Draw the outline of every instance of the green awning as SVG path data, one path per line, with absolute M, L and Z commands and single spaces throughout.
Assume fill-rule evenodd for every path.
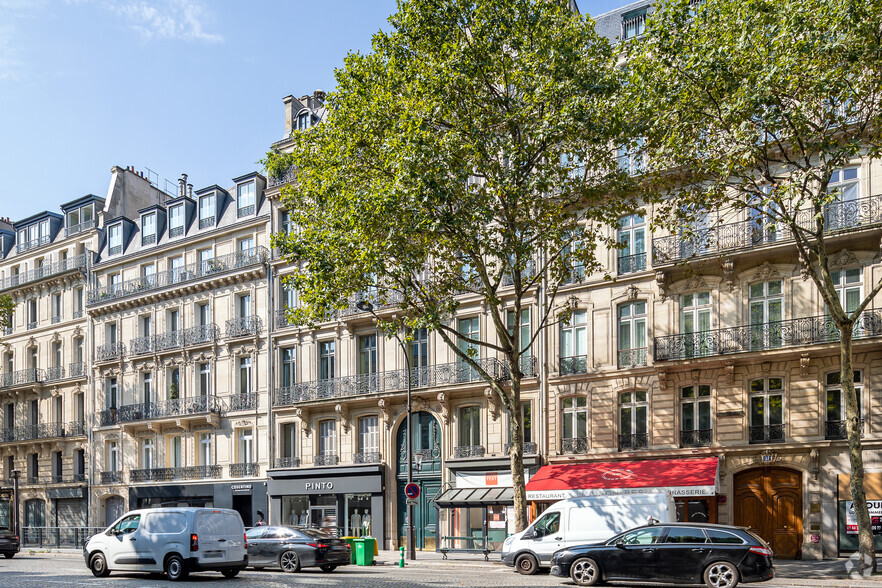
M 443 508 L 464 507 L 492 506 L 499 505 L 513 505 L 513 489 L 509 487 L 499 487 L 495 488 L 453 488 L 444 491 L 435 501 L 438 506 Z

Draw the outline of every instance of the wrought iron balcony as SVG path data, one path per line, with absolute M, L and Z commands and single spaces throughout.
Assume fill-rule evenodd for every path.
M 229 475 L 234 478 L 239 477 L 244 477 L 259 476 L 259 464 L 255 462 L 252 463 L 233 463 L 229 464 Z
M 129 353 L 133 356 L 153 353 L 155 350 L 155 336 L 151 335 L 131 339 L 128 347 Z
M 123 246 L 121 245 L 113 245 L 109 247 L 108 248 L 108 256 L 117 256 L 122 254 L 123 252 Z
M 64 436 L 67 437 L 82 436 L 86 435 L 85 425 L 85 421 L 72 421 L 67 424 L 64 431 Z
M 785 424 L 775 424 L 777 425 L 753 426 L 749 426 L 749 443 L 753 444 L 758 443 L 781 443 L 785 442 Z
M 713 439 L 713 429 L 701 429 L 699 430 L 684 430 L 680 432 L 680 447 L 698 447 L 711 446 Z
M 454 447 L 454 458 L 457 459 L 464 458 L 483 457 L 485 453 L 484 447 L 479 445 L 472 446 L 458 446 Z
M 237 411 L 258 409 L 259 403 L 259 396 L 255 393 L 248 394 L 234 394 L 228 397 L 229 412 Z
M 222 465 L 201 465 L 199 466 L 190 466 L 182 468 L 181 477 L 184 479 L 197 479 L 218 478 L 222 477 Z
M 242 218 L 246 216 L 253 215 L 256 209 L 254 204 L 250 205 L 244 206 L 237 208 L 237 218 Z
M 276 468 L 288 468 L 299 467 L 300 463 L 299 458 L 295 457 L 281 457 L 276 460 Z
M 781 226 L 774 226 L 755 220 L 721 224 L 700 230 L 690 237 L 676 235 L 652 239 L 653 263 L 657 265 L 685 260 L 694 257 L 700 257 L 784 242 L 792 240 L 792 235 L 788 228 Z M 825 233 L 832 233 L 865 228 L 882 223 L 882 196 L 878 195 L 855 200 L 829 203 L 824 209 Z M 797 214 L 797 225 L 809 231 L 815 231 L 814 211 L 806 210 Z
M 649 437 L 648 433 L 638 433 L 640 434 L 618 435 L 618 445 L 619 451 L 626 451 L 631 450 L 644 449 L 648 447 L 648 443 Z
M 146 246 L 155 244 L 157 240 L 157 236 L 155 232 L 151 234 L 143 234 L 141 240 L 141 245 Z
M 55 366 L 46 369 L 46 374 L 45 381 L 51 381 L 60 380 L 65 378 L 65 371 L 63 366 Z
M 47 234 L 38 238 L 23 242 L 17 243 L 17 252 L 21 253 L 50 243 L 50 238 Z
M 129 280 L 92 289 L 88 293 L 87 304 L 91 306 L 170 287 L 201 280 L 219 274 L 261 264 L 269 257 L 266 247 L 259 246 L 243 251 L 239 251 L 204 261 Z
M 839 421 L 831 421 L 829 420 L 825 422 L 825 439 L 830 440 L 842 440 L 847 438 L 847 421 L 843 420 Z M 864 420 L 860 418 L 860 435 L 862 439 L 864 435 Z
M 204 229 L 212 227 L 215 225 L 215 216 L 203 218 L 199 218 L 199 230 Z
M 273 188 L 288 183 L 293 183 L 296 178 L 293 166 L 286 169 L 280 176 L 270 175 L 268 179 L 268 188 Z M 286 143 L 291 139 L 286 138 L 273 144 L 273 146 Z
M 129 470 L 129 479 L 131 483 L 147 482 L 154 481 L 168 481 L 182 478 L 182 468 L 168 467 L 170 468 L 150 468 Z
M 99 426 L 111 426 L 119 423 L 119 409 L 115 407 L 111 408 L 100 411 L 99 416 Z
M 588 437 L 575 437 L 573 438 L 563 438 L 561 441 L 561 453 L 566 454 L 576 454 L 587 453 L 588 449 Z
M 224 417 L 227 411 L 223 400 L 215 396 L 199 396 L 195 397 L 172 399 L 161 402 L 156 402 L 132 404 L 106 410 L 100 413 L 102 426 L 107 426 L 119 423 L 133 422 L 171 417 L 189 416 L 207 413 L 214 413 Z
M 356 453 L 353 457 L 353 463 L 358 464 L 363 464 L 382 463 L 382 457 L 380 452 L 362 452 Z
M 97 226 L 96 221 L 93 219 L 78 223 L 78 224 L 66 227 L 65 232 L 66 237 L 72 236 L 89 230 Z
M 319 466 L 333 466 L 338 465 L 339 461 L 339 456 L 332 454 L 327 454 L 325 455 L 321 455 L 315 456 L 314 461 L 314 465 Z
M 726 328 L 700 332 L 660 337 L 655 337 L 655 360 L 660 361 L 695 358 L 756 351 L 762 351 L 779 348 L 839 342 L 840 334 L 833 320 L 827 315 L 815 316 L 760 324 Z M 853 329 L 853 339 L 861 339 L 882 336 L 882 310 L 867 310 L 862 313 Z
M 174 238 L 182 236 L 184 233 L 184 225 L 180 226 L 169 227 L 168 234 L 169 238 Z
M 126 353 L 126 348 L 124 344 L 120 343 L 101 345 L 96 348 L 96 360 L 100 362 L 116 360 L 125 357 Z
M 75 362 L 69 364 L 68 369 L 68 375 L 72 378 L 77 377 L 81 377 L 85 375 L 85 362 Z
M 61 315 L 56 315 L 51 317 L 51 322 L 52 324 L 56 324 L 60 323 L 63 319 Z
M 623 350 L 619 350 L 617 354 L 619 369 L 643 366 L 647 366 L 647 348 L 643 347 L 644 348 L 639 348 Z
M 54 423 L 42 423 L 26 425 L 22 425 L 12 428 L 3 429 L 0 435 L 0 441 L 4 442 L 11 441 L 24 441 L 40 439 L 45 439 L 65 436 L 65 429 L 63 423 L 56 422 Z
M 226 338 L 235 338 L 259 335 L 262 331 L 263 326 L 261 317 L 256 316 L 249 316 L 233 319 L 226 320 Z
M 274 325 L 277 329 L 295 325 L 295 322 L 287 316 L 287 309 L 279 309 L 275 311 L 275 321 Z
M 27 330 L 31 330 L 36 329 L 38 325 L 38 321 L 29 321 L 26 326 Z
M 519 367 L 524 377 L 536 377 L 538 374 L 537 370 L 538 362 L 537 358 L 535 356 L 527 355 L 522 355 L 518 361 Z
M 538 447 L 536 442 L 523 442 L 523 455 L 536 455 Z M 503 452 L 505 455 L 509 455 L 510 449 L 514 446 L 510 443 L 506 443 L 504 446 Z
M 563 282 L 569 284 L 582 282 L 586 276 L 586 270 L 584 266 L 585 265 L 577 264 L 572 267 L 572 268 L 569 274 Z
M 45 370 L 38 368 L 30 368 L 28 369 L 11 372 L 0 373 L 0 387 L 9 387 L 34 383 L 41 382 L 46 380 L 46 374 Z
M 276 389 L 274 406 L 284 406 L 308 401 L 401 391 L 406 390 L 408 376 L 404 369 L 299 383 L 288 387 Z M 412 369 L 410 373 L 410 385 L 415 389 L 482 381 L 477 371 L 460 362 L 449 363 Z M 499 381 L 508 380 L 510 377 L 506 365 L 494 358 L 482 358 L 477 361 L 484 370 Z
M 123 471 L 106 471 L 100 473 L 100 478 L 101 484 L 123 484 Z
M 368 311 L 358 308 L 358 304 L 366 301 L 371 303 L 375 312 L 378 312 L 387 309 L 396 307 L 403 301 L 403 296 L 397 292 L 389 292 L 386 297 L 381 300 L 375 294 L 371 293 L 354 296 L 349 300 L 346 307 L 338 310 L 337 317 L 340 318 L 360 314 L 368 314 Z
M 646 252 L 630 255 L 619 255 L 617 258 L 617 273 L 620 275 L 646 270 Z
M 575 356 L 571 357 L 560 357 L 560 375 L 580 374 L 587 373 L 587 356 Z
M 75 310 L 72 314 L 72 318 L 74 319 L 78 319 L 83 318 L 84 314 L 84 311 L 80 309 L 81 310 Z

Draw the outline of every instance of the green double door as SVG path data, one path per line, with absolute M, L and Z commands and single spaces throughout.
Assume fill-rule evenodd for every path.
M 429 412 L 417 412 L 412 415 L 413 434 L 412 439 L 413 454 L 420 457 L 419 469 L 413 465 L 413 481 L 421 488 L 417 504 L 413 506 L 415 544 L 417 549 L 436 550 L 438 531 L 437 510 L 431 500 L 441 489 L 441 430 L 437 420 Z M 404 489 L 407 483 L 407 464 L 406 425 L 402 423 L 397 434 L 398 456 L 397 484 L 398 524 L 399 545 L 406 546 L 406 516 L 407 510 Z

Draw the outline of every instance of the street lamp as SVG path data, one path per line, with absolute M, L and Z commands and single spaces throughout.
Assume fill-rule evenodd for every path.
M 18 540 L 20 546 L 23 541 L 21 534 L 19 511 L 19 484 L 21 471 L 17 469 L 12 469 L 11 474 L 13 485 L 13 501 L 14 515 L 12 521 L 14 528 L 14 534 Z
M 395 331 L 393 335 L 397 341 L 403 353 L 406 367 L 405 376 L 407 385 L 406 410 L 406 460 L 407 483 L 411 484 L 413 480 L 413 456 L 411 428 L 412 405 L 411 400 L 411 374 L 410 361 L 405 344 Z M 407 559 L 412 561 L 416 559 L 416 555 L 413 526 L 413 505 L 408 498 L 406 504 L 406 529 Z M 375 312 L 373 304 L 366 300 L 356 302 L 356 306 L 360 311 L 368 312 L 379 322 L 379 318 Z

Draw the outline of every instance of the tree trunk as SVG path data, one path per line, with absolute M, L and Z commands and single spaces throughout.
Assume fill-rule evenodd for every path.
M 841 362 L 840 384 L 846 401 L 846 426 L 849 449 L 850 467 L 850 487 L 858 529 L 860 560 L 859 568 L 862 574 L 866 571 L 876 572 L 876 561 L 873 532 L 864 489 L 864 471 L 862 453 L 860 414 L 854 384 L 852 361 L 852 352 L 853 322 L 843 325 L 839 325 Z
M 511 381 L 511 406 L 509 410 L 511 417 L 509 421 L 511 445 L 510 452 L 510 464 L 512 479 L 515 522 L 515 532 L 521 532 L 528 524 L 525 485 L 525 474 L 523 456 L 524 451 L 523 438 L 523 429 L 520 410 L 520 392 L 521 374 L 516 361 L 512 366 L 510 361 Z

